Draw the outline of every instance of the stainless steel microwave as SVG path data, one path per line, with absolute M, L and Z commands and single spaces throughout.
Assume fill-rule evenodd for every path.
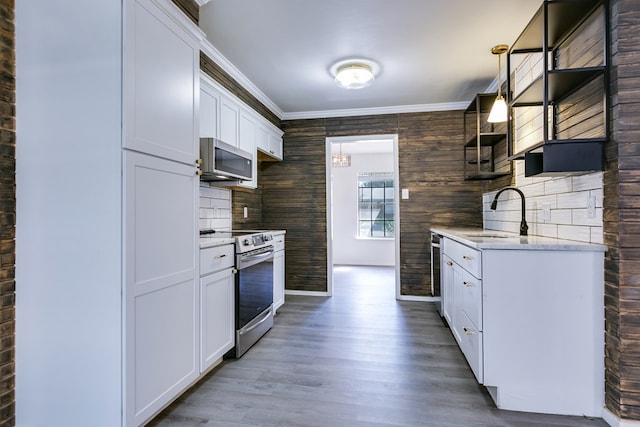
M 252 170 L 253 154 L 233 146 L 215 138 L 200 138 L 200 156 L 202 160 L 201 169 L 202 173 L 201 178 L 202 181 L 231 181 L 244 180 L 248 181 L 252 180 Z

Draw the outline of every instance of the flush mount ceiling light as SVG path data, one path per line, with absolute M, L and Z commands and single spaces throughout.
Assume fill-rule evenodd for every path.
M 340 144 L 339 147 L 339 153 L 333 154 L 332 154 L 331 158 L 332 162 L 331 162 L 333 167 L 350 167 L 351 165 L 351 155 L 346 153 L 344 154 L 342 153 L 341 148 L 342 144 Z
M 379 70 L 379 66 L 373 61 L 362 59 L 350 59 L 337 62 L 331 67 L 330 72 L 335 79 L 335 83 L 340 87 L 347 89 L 361 89 L 369 86 L 375 81 L 375 76 Z
M 501 55 L 508 51 L 508 45 L 504 44 L 494 46 L 491 50 L 491 54 L 498 55 L 498 93 L 487 120 L 488 122 L 492 123 L 507 122 L 507 107 L 506 102 L 501 92 Z

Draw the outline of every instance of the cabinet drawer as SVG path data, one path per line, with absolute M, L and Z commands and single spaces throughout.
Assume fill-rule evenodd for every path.
M 200 276 L 215 272 L 227 268 L 234 266 L 234 245 L 222 245 L 224 246 L 219 246 L 202 249 L 200 251 Z
M 481 252 L 477 250 L 464 245 L 448 238 L 444 240 L 444 253 L 452 259 L 456 263 L 462 267 L 474 276 L 481 279 Z
M 482 332 L 478 331 L 466 315 L 463 315 L 463 318 L 461 322 L 462 329 L 460 332 L 460 347 L 472 370 L 478 382 L 481 384 L 483 383 L 483 336 Z
M 470 320 L 479 331 L 483 331 L 482 322 L 482 281 L 476 278 L 466 271 L 463 271 L 462 276 L 462 306 L 463 310 Z
M 285 249 L 285 236 L 284 234 L 280 234 L 278 235 L 274 235 L 273 237 L 273 241 L 274 251 L 280 251 Z

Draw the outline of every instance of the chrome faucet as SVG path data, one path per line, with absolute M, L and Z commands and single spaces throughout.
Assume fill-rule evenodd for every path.
M 507 190 L 512 190 L 516 192 L 520 195 L 521 199 L 521 217 L 520 232 L 520 236 L 527 236 L 528 232 L 528 226 L 525 217 L 526 208 L 525 201 L 525 196 L 522 191 L 515 187 L 506 187 L 499 190 L 495 196 L 492 202 L 490 208 L 496 211 L 498 198 L 500 194 Z

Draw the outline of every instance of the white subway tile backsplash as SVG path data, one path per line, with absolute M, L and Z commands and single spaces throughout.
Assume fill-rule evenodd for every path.
M 567 177 L 565 178 L 556 178 L 546 181 L 545 182 L 545 188 L 544 190 L 545 194 L 555 194 L 572 192 L 572 184 L 571 177 Z
M 591 243 L 602 244 L 604 244 L 603 229 L 602 225 L 599 227 L 591 227 Z
M 557 197 L 557 201 L 558 208 L 587 208 L 588 197 L 590 196 L 590 191 L 573 191 L 575 192 L 558 194 Z
M 558 238 L 563 239 L 578 241 L 586 242 L 590 242 L 591 236 L 591 227 L 587 226 L 571 225 L 558 225 Z
M 231 190 L 211 187 L 205 183 L 201 183 L 200 190 L 200 220 L 199 224 L 201 229 L 230 230 L 232 226 L 231 215 Z
M 572 177 L 574 191 L 593 190 L 602 189 L 603 185 L 603 174 L 604 173 L 600 172 L 584 175 Z
M 525 194 L 527 201 L 527 211 L 526 216 L 529 227 L 529 234 L 533 235 L 596 243 L 603 243 L 603 219 L 602 215 L 603 197 L 603 173 L 597 173 L 572 177 L 524 177 L 524 162 L 515 162 L 515 176 L 516 186 Z M 514 191 L 501 194 L 496 211 L 490 211 L 490 204 L 497 191 L 493 191 L 483 195 L 484 225 L 486 229 L 515 232 L 519 230 L 520 214 L 520 198 Z M 590 218 L 588 210 L 589 197 L 595 197 L 595 216 Z M 548 205 L 550 212 L 550 220 L 546 221 L 543 215 L 543 205 Z

